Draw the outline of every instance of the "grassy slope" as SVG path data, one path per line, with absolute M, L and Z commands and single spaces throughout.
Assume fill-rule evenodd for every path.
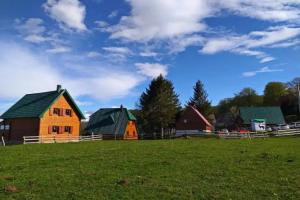
M 300 199 L 300 138 L 280 139 L 231 140 L 197 139 L 154 141 L 106 141 L 69 144 L 30 145 L 23 145 L 0 148 L 0 199 L 159 199 L 279 199 Z M 8 185 L 14 185 L 21 191 L 18 193 L 7 193 L 2 189 Z M 130 183 L 126 186 L 117 184 L 117 182 L 126 178 Z

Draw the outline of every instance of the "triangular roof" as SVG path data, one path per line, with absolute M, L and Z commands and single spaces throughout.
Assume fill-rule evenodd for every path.
M 193 110 L 204 123 L 208 126 L 213 127 L 207 119 L 195 108 L 196 107 L 191 106 L 186 107 L 189 108 Z
M 251 124 L 251 120 L 258 119 L 265 119 L 267 124 L 285 124 L 284 116 L 283 115 L 280 107 L 240 107 L 239 110 L 240 112 L 240 116 L 243 121 L 244 124 Z
M 96 133 L 109 134 L 123 135 L 125 132 L 127 125 L 128 121 L 136 121 L 135 117 L 130 111 L 125 108 L 103 108 L 101 109 L 100 109 L 92 115 L 91 116 L 88 124 L 86 130 L 91 131 Z
M 4 119 L 21 118 L 42 118 L 44 114 L 59 98 L 60 97 L 64 95 L 80 118 L 80 119 L 84 119 L 85 117 L 84 116 L 67 90 L 61 89 L 63 90 L 56 91 L 58 90 L 53 91 L 40 93 L 28 94 L 23 97 L 16 103 L 5 112 L 0 118 Z

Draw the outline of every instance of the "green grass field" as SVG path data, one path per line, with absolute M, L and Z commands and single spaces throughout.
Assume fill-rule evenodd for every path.
M 274 139 L 235 140 L 201 139 L 188 139 L 149 141 L 106 141 L 63 144 L 24 145 L 0 147 L 0 199 L 114 199 L 260 199 L 300 199 L 300 138 L 276 138 Z

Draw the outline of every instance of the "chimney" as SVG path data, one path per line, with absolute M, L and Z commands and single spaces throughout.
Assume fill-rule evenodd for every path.
M 57 87 L 56 91 L 59 92 L 62 90 L 62 86 L 61 85 L 57 85 Z

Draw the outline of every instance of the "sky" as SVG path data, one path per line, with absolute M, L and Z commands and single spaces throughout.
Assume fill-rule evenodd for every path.
M 0 0 L 0 114 L 7 109 L 25 94 L 55 90 L 58 83 L 69 91 L 83 112 L 92 112 L 104 107 L 117 107 L 122 104 L 129 108 L 135 108 L 141 94 L 148 86 L 151 80 L 161 74 L 174 83 L 175 89 L 183 106 L 193 94 L 193 86 L 198 79 L 204 83 L 210 99 L 215 106 L 223 98 L 231 97 L 245 87 L 252 87 L 261 95 L 267 82 L 274 81 L 287 82 L 300 75 L 300 0 L 228 0 L 224 1 L 214 0 L 99 0 Z

